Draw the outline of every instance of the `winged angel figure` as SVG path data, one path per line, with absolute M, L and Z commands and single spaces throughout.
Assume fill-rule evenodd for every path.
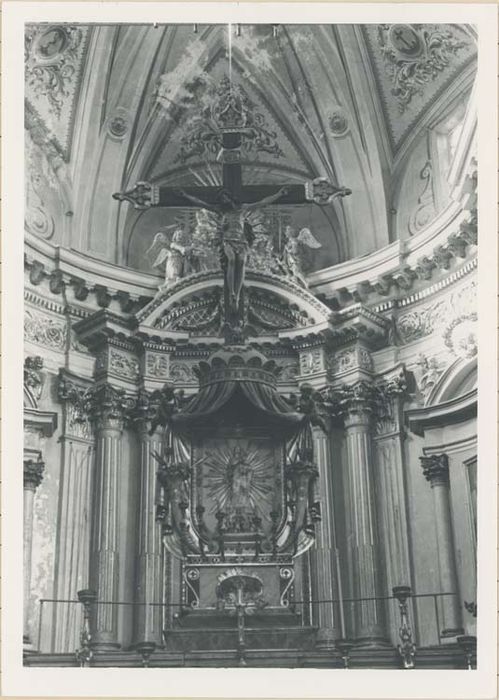
M 164 269 L 164 283 L 160 288 L 165 288 L 172 285 L 187 274 L 190 262 L 189 258 L 192 251 L 192 247 L 184 244 L 184 230 L 175 224 L 173 225 L 164 227 L 164 230 L 157 232 L 154 237 L 152 244 L 146 252 L 146 256 L 151 253 L 156 257 L 152 263 L 152 267 Z M 165 231 L 173 228 L 174 230 L 171 236 Z
M 292 227 L 288 225 L 285 229 L 284 233 L 286 240 L 282 253 L 282 266 L 286 274 L 295 278 L 304 286 L 308 286 L 302 272 L 301 246 L 305 246 L 312 249 L 317 249 L 322 247 L 321 243 L 315 238 L 309 228 L 303 228 L 298 232 Z

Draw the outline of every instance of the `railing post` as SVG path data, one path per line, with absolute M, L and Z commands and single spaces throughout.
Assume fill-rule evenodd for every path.
M 415 658 L 416 648 L 412 636 L 412 631 L 409 625 L 408 618 L 408 613 L 407 600 L 411 595 L 411 588 L 408 586 L 397 586 L 392 588 L 393 596 L 398 600 L 400 615 L 400 623 L 399 634 L 401 643 L 397 647 L 403 662 L 404 669 L 411 669 L 415 668 Z
M 471 635 L 462 635 L 457 637 L 457 642 L 463 651 L 466 659 L 466 666 L 468 670 L 473 670 L 476 666 L 476 662 L 475 660 L 475 665 L 473 664 L 474 656 L 476 660 L 476 652 L 477 638 Z
M 97 600 L 97 596 L 96 592 L 90 589 L 84 589 L 77 592 L 79 601 L 83 604 L 83 619 L 82 628 L 80 636 L 80 648 L 75 652 L 76 658 L 82 668 L 89 666 L 93 656 L 91 645 L 92 638 L 90 626 L 91 607 Z

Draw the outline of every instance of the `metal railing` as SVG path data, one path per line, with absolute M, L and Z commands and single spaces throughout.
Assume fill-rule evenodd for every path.
M 334 598 L 310 601 L 291 600 L 287 609 L 291 612 L 298 613 L 300 608 L 308 607 L 317 610 L 323 605 L 351 606 L 352 619 L 355 619 L 355 607 L 371 603 L 384 604 L 391 600 L 398 606 L 398 639 L 394 644 L 399 654 L 402 668 L 409 669 L 414 668 L 417 652 L 411 617 L 409 601 L 418 604 L 428 601 L 432 608 L 438 646 L 445 637 L 441 629 L 441 614 L 438 607 L 444 598 L 457 595 L 449 592 L 413 594 L 409 586 L 399 586 L 392 589 L 392 595 L 358 598 Z M 161 603 L 118 601 L 99 601 L 95 593 L 90 590 L 78 591 L 78 599 L 60 599 L 44 598 L 39 600 L 40 606 L 37 650 L 46 654 L 42 640 L 44 613 L 48 605 L 75 605 L 80 607 L 81 619 L 78 648 L 58 649 L 59 653 L 75 653 L 78 663 L 82 666 L 90 666 L 93 656 L 93 645 L 91 623 L 92 614 L 101 606 L 162 608 L 163 613 L 168 610 L 178 610 L 177 619 L 194 610 L 181 603 Z M 351 649 L 355 646 L 353 635 L 350 639 L 346 633 L 344 615 L 341 615 L 341 637 L 335 641 L 335 646 L 340 652 L 345 668 L 349 667 Z M 472 669 L 476 650 L 476 637 L 468 635 L 460 635 L 457 640 L 466 661 L 467 668 Z M 132 646 L 141 655 L 143 666 L 147 667 L 151 656 L 156 648 L 156 643 L 147 640 Z M 237 656 L 243 666 L 245 655 L 245 626 L 239 615 L 238 637 Z M 76 629 L 73 638 L 78 638 Z

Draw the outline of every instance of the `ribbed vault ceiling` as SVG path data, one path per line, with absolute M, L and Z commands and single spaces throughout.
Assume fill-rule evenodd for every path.
M 33 140 L 43 151 L 67 195 L 65 205 L 73 214 L 65 243 L 109 261 L 148 269 L 144 252 L 156 230 L 183 213 L 153 210 L 141 213 L 110 198 L 113 192 L 131 187 L 139 180 L 178 185 L 221 182 L 221 168 L 216 154 L 203 150 L 186 158 L 181 157 L 191 126 L 214 86 L 226 75 L 246 90 L 269 139 L 269 149 L 244 153 L 243 172 L 246 183 L 301 182 L 321 175 L 350 188 L 353 194 L 322 209 L 314 206 L 290 207 L 279 213 L 296 226 L 308 225 L 323 245 L 314 258 L 315 269 L 378 249 L 398 236 L 391 215 L 394 172 L 398 177 L 422 133 L 456 100 L 456 86 L 469 91 L 475 70 L 476 44 L 473 29 L 455 25 L 277 25 L 241 26 L 239 34 L 225 25 L 157 25 L 36 26 L 26 28 L 26 76 L 27 126 Z

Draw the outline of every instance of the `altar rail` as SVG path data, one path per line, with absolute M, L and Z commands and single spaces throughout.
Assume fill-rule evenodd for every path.
M 400 631 L 400 627 L 406 627 L 409 631 L 411 639 L 415 644 L 426 647 L 434 645 L 440 646 L 449 641 L 442 633 L 442 618 L 441 607 L 444 600 L 449 597 L 456 597 L 456 593 L 442 592 L 438 593 L 408 594 L 407 599 L 401 603 L 406 606 L 405 613 L 405 621 L 400 619 L 401 601 L 400 596 L 391 595 L 361 598 L 335 598 L 311 601 L 303 601 L 297 600 L 290 602 L 288 610 L 297 614 L 297 619 L 302 627 L 313 626 L 317 627 L 320 607 L 324 605 L 334 605 L 339 613 L 339 629 L 341 639 L 349 638 L 349 620 L 353 619 L 357 606 L 372 602 L 384 603 L 386 612 L 390 612 L 388 606 L 392 606 L 392 627 Z M 63 653 L 74 653 L 85 627 L 85 606 L 80 600 L 43 598 L 39 600 L 38 630 L 33 649 L 40 654 Z M 148 603 L 124 601 L 96 601 L 91 603 L 93 611 L 99 606 L 115 606 L 130 608 L 149 606 L 162 608 L 164 612 L 165 628 L 173 627 L 166 622 L 168 610 L 178 619 L 193 611 L 180 603 Z M 70 613 L 64 618 L 71 621 L 72 634 L 67 636 L 74 640 L 61 648 L 55 648 L 54 640 L 53 621 L 59 616 L 55 614 L 57 606 L 70 606 Z M 235 618 L 227 616 L 227 628 L 235 627 Z M 401 642 L 393 633 L 391 642 L 396 646 Z M 87 604 L 87 619 L 90 608 Z

